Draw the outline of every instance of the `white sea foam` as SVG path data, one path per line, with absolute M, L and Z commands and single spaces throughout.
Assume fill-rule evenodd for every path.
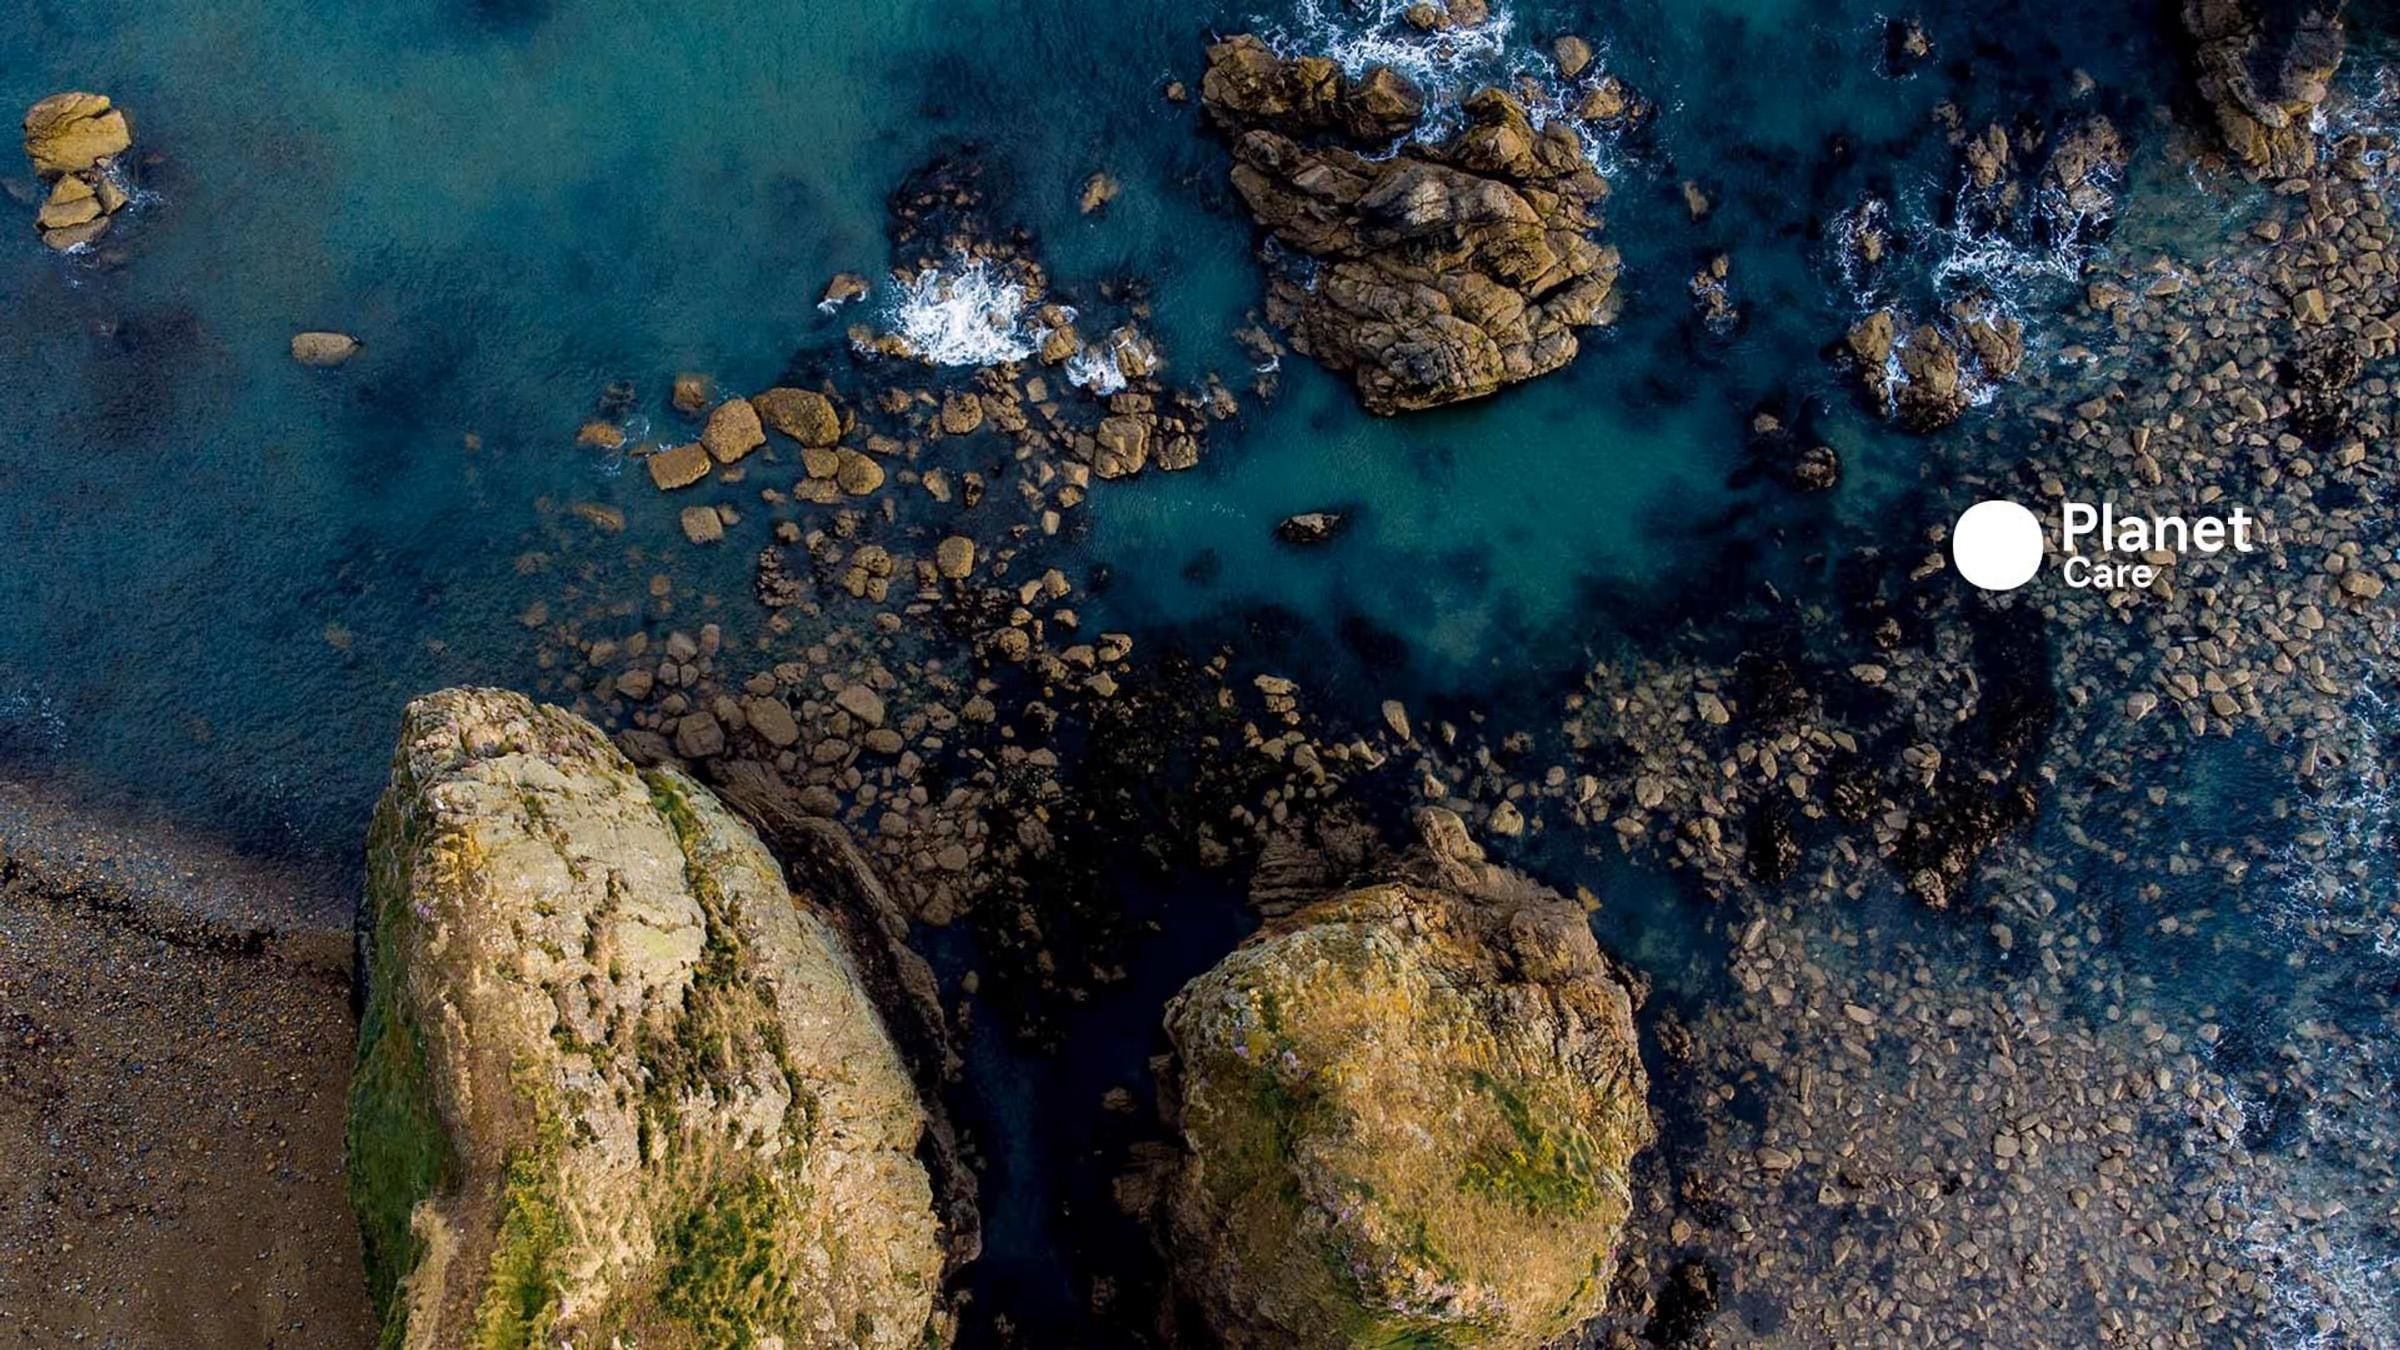
M 1954 201 L 1953 225 L 1928 230 L 1940 253 L 1930 272 L 1936 288 L 1975 287 L 2009 295 L 2040 282 L 2076 283 L 2097 251 L 2092 241 L 2113 219 L 2117 173 L 2102 166 L 2091 171 L 2090 183 L 2101 190 L 2086 194 L 2080 203 L 2054 185 L 2043 185 L 2031 193 L 2029 205 L 1981 229 L 1965 223 L 1983 215 L 1984 198 L 1971 186 L 1962 187 Z
M 956 259 L 942 266 L 925 270 L 912 277 L 894 276 L 896 293 L 885 314 L 891 327 L 921 358 L 936 365 L 980 367 L 1024 360 L 1037 351 L 1040 335 L 1029 326 L 1027 292 L 1022 284 L 985 259 Z
M 2400 728 L 2400 706 L 2382 689 L 2366 684 L 2353 698 L 2341 733 L 2320 741 L 2336 758 L 2326 768 L 2339 776 L 2330 790 L 2298 805 L 2293 842 L 2284 846 L 2277 859 L 2285 876 L 2282 887 L 2271 899 L 2266 916 L 2273 922 L 2298 932 L 2333 927 L 2375 936 L 2369 950 L 2400 956 L 2400 942 L 2392 937 L 2392 852 L 2400 793 L 2380 762 L 2380 749 Z
M 1473 26 L 1420 30 L 1407 21 L 1408 0 L 1300 0 L 1287 15 L 1261 19 L 1253 26 L 1278 53 L 1324 55 L 1354 77 L 1380 65 L 1407 76 L 1425 96 L 1425 112 L 1413 141 L 1438 143 L 1463 126 L 1462 105 L 1471 94 L 1490 86 L 1515 94 L 1537 130 L 1559 120 L 1576 129 L 1588 160 L 1603 175 L 1613 172 L 1618 164 L 1616 129 L 1575 116 L 1582 89 L 1607 74 L 1609 50 L 1604 40 L 1592 39 L 1594 63 L 1574 81 L 1562 81 L 1549 54 L 1519 39 L 1516 16 L 1506 4 L 1493 4 L 1485 21 Z
M 2354 62 L 2342 75 L 2331 98 L 2320 105 L 2313 121 L 2322 154 L 2331 156 L 2340 141 L 2353 136 L 2364 138 L 2366 144 L 2358 159 L 2378 180 L 2388 180 L 2400 160 L 2391 142 L 2400 134 L 2400 69 L 2387 65 L 2364 66 Z
M 0 730 L 51 750 L 62 749 L 69 741 L 67 720 L 51 697 L 40 693 L 21 689 L 16 691 L 0 692 Z
M 2370 1174 L 2384 1155 L 2376 1130 L 2390 1126 L 2388 1110 L 2378 1121 L 2360 1120 L 2354 1110 L 2329 1111 L 2313 1103 L 2285 1128 L 2292 1142 L 2266 1155 L 2254 1154 L 2239 1141 L 2187 1134 L 2186 1149 L 2224 1153 L 2242 1180 L 2214 1197 L 2231 1214 L 2244 1216 L 2232 1253 L 2263 1280 L 2267 1344 L 2278 1350 L 2400 1350 L 2400 1256 L 2369 1198 L 2376 1186 L 2356 1169 L 2358 1160 L 2368 1160 Z M 2266 1125 L 2274 1113 L 2266 1104 L 2239 1093 L 2233 1098 L 2252 1124 Z M 2344 1058 L 2335 1073 L 2371 1067 L 2372 1053 Z M 2373 1099 L 2372 1085 L 2389 1077 L 2379 1070 L 2355 1086 Z
M 1386 66 L 1410 77 L 1432 100 L 1436 94 L 1472 92 L 1462 87 L 1505 81 L 1511 76 L 1509 41 L 1516 23 L 1508 7 L 1496 4 L 1482 25 L 1420 31 L 1407 21 L 1408 0 L 1378 0 L 1354 5 L 1335 0 L 1299 0 L 1285 20 L 1262 30 L 1270 45 L 1285 53 L 1321 54 L 1333 60 L 1354 77 L 1376 66 Z

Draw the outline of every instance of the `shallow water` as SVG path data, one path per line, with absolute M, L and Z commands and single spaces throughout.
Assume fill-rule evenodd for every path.
M 1338 6 L 922 2 L 652 7 L 607 0 L 406 0 L 381 6 L 0 1 L 0 106 L 74 86 L 104 89 L 133 115 L 146 195 L 96 258 L 53 258 L 26 228 L 0 228 L 0 760 L 273 852 L 352 857 L 405 699 L 441 684 L 535 684 L 534 643 L 514 616 L 557 591 L 573 501 L 622 507 L 628 530 L 597 548 L 744 603 L 746 553 L 694 554 L 638 468 L 571 443 L 605 385 L 626 377 L 663 425 L 670 377 L 690 368 L 737 389 L 847 363 L 846 325 L 888 315 L 894 288 L 829 314 L 816 301 L 834 272 L 886 272 L 885 195 L 931 154 L 973 144 L 999 179 L 998 214 L 1029 227 L 1056 286 L 1079 302 L 1139 279 L 1170 375 L 1247 389 L 1250 359 L 1231 338 L 1261 295 L 1248 226 L 1195 109 L 1160 97 L 1170 78 L 1196 84 L 1207 38 L 1261 21 L 1333 40 L 1363 29 Z M 1587 657 L 1707 620 L 1765 582 L 1808 597 L 1828 584 L 1816 555 L 1862 540 L 1898 546 L 1933 524 L 1916 489 L 1960 462 L 2010 462 L 1984 417 L 1928 442 L 1894 435 L 1866 413 L 1819 358 L 1865 303 L 1833 262 L 1831 222 L 1873 188 L 1923 241 L 1873 298 L 1934 304 L 1953 157 L 1931 114 L 1952 99 L 1967 121 L 2105 109 L 2140 149 L 2117 248 L 2189 227 L 2191 183 L 2160 161 L 2154 106 L 2174 73 L 2147 6 L 1926 5 L 1940 58 L 1906 79 L 1886 78 L 1872 3 L 1516 4 L 1504 46 L 1466 52 L 1460 77 L 1539 68 L 1540 43 L 1572 29 L 1660 109 L 1651 125 L 1594 147 L 1615 184 L 1606 239 L 1625 253 L 1627 310 L 1567 371 L 1480 404 L 1394 421 L 1364 417 L 1346 386 L 1295 354 L 1190 474 L 1153 474 L 1097 492 L 1079 561 L 1111 576 L 1090 615 L 1136 633 L 1228 633 L 1275 609 L 1270 658 L 1364 719 L 1385 695 L 1539 704 Z M 1083 1116 L 1045 1116 L 1044 1098 L 1138 1084 L 1159 1001 L 1239 932 L 1220 905 L 1159 940 L 1122 1003 L 1091 1010 L 1093 1059 L 1066 1070 L 984 1037 L 974 1057 L 996 1150 L 990 1297 L 1063 1327 L 1079 1297 L 1044 1260 L 1076 1150 Z M 1550 874 L 1612 896 L 1598 929 L 1674 998 L 1704 996 L 1721 953 L 1672 881 L 1630 866 L 1583 879 L 1561 858 Z M 2271 932 L 2229 931 L 2215 947 L 2147 941 L 2130 880 L 2093 866 L 2079 902 L 2117 916 L 2125 960 L 2198 1010 L 2237 1003 L 2254 979 L 2286 980 Z M 1845 458 L 1844 490 L 1812 501 L 1743 475 L 1745 426 L 1760 407 L 1799 412 Z M 2238 748 L 2185 765 L 2178 807 L 2225 836 L 2292 826 L 2242 812 L 2272 790 Z M 2047 313 L 2075 290 L 2038 251 L 2010 249 L 2003 291 L 2047 357 Z M 1742 324 L 1720 337 L 1693 321 L 1685 279 L 1729 248 Z M 366 354 L 339 372 L 297 367 L 284 344 L 311 326 L 357 333 Z M 1333 549 L 1297 551 L 1270 537 L 1283 515 L 1332 506 L 1355 516 Z M 2286 1027 L 2327 987 L 2390 977 L 2372 961 L 2287 992 Z M 1077 214 L 1077 188 L 1098 169 L 1124 184 L 1104 216 Z M 1680 189 L 1690 179 L 1715 205 L 1695 221 Z M 2203 232 L 2244 202 L 2210 202 Z
M 827 276 L 885 267 L 882 196 L 931 152 L 977 143 L 1063 289 L 1086 292 L 1122 276 L 1146 281 L 1170 373 L 1243 372 L 1229 334 L 1259 295 L 1246 226 L 1222 181 L 1222 150 L 1157 92 L 1169 77 L 1195 81 L 1205 38 L 1257 14 L 1152 6 L 820 4 L 800 12 L 424 0 L 348 15 L 303 5 L 11 5 L 4 16 L 22 57 L 0 71 L 0 99 L 20 106 L 59 86 L 103 87 L 133 112 L 149 198 L 106 242 L 123 266 L 53 258 L 24 230 L 0 240 L 0 303 L 10 312 L 0 524 L 16 561 L 0 577 L 0 743 L 99 792 L 166 800 L 273 848 L 346 849 L 374 792 L 395 709 L 410 693 L 445 682 L 522 680 L 528 648 L 508 619 L 545 586 L 515 573 L 541 498 L 621 505 L 637 539 L 671 539 L 672 509 L 620 465 L 572 447 L 570 435 L 610 379 L 632 378 L 657 418 L 674 371 L 704 369 L 729 388 L 765 384 L 797 353 L 835 362 L 855 310 L 816 310 Z M 1098 514 L 1089 548 L 1118 578 L 1106 605 L 1127 622 L 1181 621 L 1270 601 L 1322 621 L 1356 616 L 1405 643 L 1423 679 L 1470 686 L 1526 668 L 1521 645 L 1573 636 L 1594 583 L 1675 606 L 1728 534 L 1763 535 L 1760 513 L 1817 516 L 1726 486 L 1753 403 L 1830 390 L 1814 351 L 1848 314 L 1815 232 L 1871 175 L 1815 167 L 1836 134 L 1932 175 L 1948 154 L 1922 122 L 1942 96 L 1995 104 L 2055 87 L 2059 60 L 2142 70 L 2113 44 L 2139 24 L 2086 21 L 2028 52 L 2027 76 L 1885 80 L 1873 70 L 1874 14 L 1862 3 L 1837 12 L 1733 5 L 1518 14 L 1503 60 L 1523 65 L 1568 19 L 1666 111 L 1618 147 L 1610 239 L 1628 256 L 1628 316 L 1567 373 L 1481 406 L 1396 422 L 1361 419 L 1344 388 L 1298 357 L 1199 473 L 1128 485 Z M 1830 510 L 1870 521 L 1916 456 L 1832 396 L 1828 428 L 1859 484 Z M 1727 342 L 1694 333 L 1681 281 L 1714 248 L 1738 239 L 1744 328 Z M 1335 503 L 1358 508 L 1356 535 L 1337 557 L 1292 556 L 1265 532 L 1280 515 Z M 283 341 L 312 325 L 357 333 L 369 355 L 337 374 L 295 367 Z M 1103 218 L 1075 214 L 1077 185 L 1104 167 L 1125 189 Z M 1993 13 L 1943 33 L 1946 52 L 2020 29 Z M 1676 188 L 1699 178 L 1719 207 L 1694 225 Z M 1201 554 L 1214 554 L 1213 581 L 1183 577 Z M 1806 69 L 1809 79 L 1756 81 L 1767 67 Z

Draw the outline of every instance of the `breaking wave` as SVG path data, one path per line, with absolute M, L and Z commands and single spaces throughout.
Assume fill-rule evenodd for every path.
M 1405 18 L 1410 5 L 1402 0 L 1376 0 L 1360 6 L 1322 0 L 1298 0 L 1288 18 L 1260 30 L 1268 42 L 1282 52 L 1324 54 L 1353 77 L 1383 65 L 1408 76 L 1426 94 L 1428 102 L 1454 104 L 1480 86 L 1508 81 L 1517 73 L 1508 44 L 1516 26 L 1513 14 L 1504 6 L 1494 5 L 1485 21 L 1474 26 L 1419 30 Z
M 1604 176 L 1617 169 L 1620 126 L 1585 119 L 1577 113 L 1583 91 L 1607 77 L 1610 53 L 1604 39 L 1592 37 L 1593 63 L 1573 80 L 1561 78 L 1550 54 L 1528 41 L 1519 41 L 1516 16 L 1507 6 L 1493 3 L 1481 24 L 1420 29 L 1407 20 L 1408 0 L 1299 0 L 1289 14 L 1257 20 L 1255 30 L 1279 53 L 1325 55 L 1353 77 L 1381 65 L 1407 76 L 1425 96 L 1425 113 L 1414 141 L 1440 141 L 1463 125 L 1462 107 L 1469 96 L 1484 88 L 1500 88 L 1516 95 L 1536 129 L 1561 120 L 1577 130 L 1587 161 Z
M 1040 337 L 1028 320 L 1029 297 L 1024 286 L 985 259 L 957 259 L 940 267 L 928 268 L 911 277 L 894 276 L 897 292 L 885 313 L 892 330 L 925 361 L 944 366 L 980 367 L 1025 360 L 1037 351 Z
M 1066 360 L 1064 371 L 1070 383 L 1095 395 L 1105 397 L 1122 391 L 1128 383 L 1127 363 L 1131 361 L 1144 370 L 1150 363 L 1150 351 L 1143 339 L 1129 328 L 1119 328 L 1101 342 L 1088 345 Z

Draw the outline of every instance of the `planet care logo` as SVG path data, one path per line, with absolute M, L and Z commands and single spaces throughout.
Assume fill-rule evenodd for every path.
M 2081 589 L 2143 589 L 2156 579 L 2160 565 L 2149 558 L 2156 554 L 2212 556 L 2230 548 L 2239 554 L 2255 551 L 2263 535 L 2258 522 L 2245 507 L 2220 515 L 2192 516 L 2121 513 L 2110 503 L 2062 502 L 2056 526 L 2062 557 L 2060 575 L 2067 585 Z M 1952 533 L 1952 556 L 1960 572 L 1971 584 L 1989 591 L 2010 591 L 2027 584 L 2040 572 L 2046 554 L 2043 521 L 2031 510 L 2012 501 L 1986 500 L 1963 512 Z

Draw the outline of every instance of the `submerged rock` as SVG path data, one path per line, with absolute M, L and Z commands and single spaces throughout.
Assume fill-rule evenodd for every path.
M 313 367 L 332 367 L 344 364 L 358 353 L 362 345 L 355 337 L 343 333 L 327 331 L 309 331 L 295 334 L 290 343 L 291 355 L 296 362 Z
M 1486 862 L 1456 816 L 1435 809 L 1419 819 L 1424 846 L 1396 880 L 1339 893 L 1278 919 L 1177 995 L 1165 1017 L 1174 1052 L 1165 1086 L 1181 1142 L 1158 1194 L 1177 1278 L 1229 1347 L 1314 1347 L 1377 1345 L 1537 1347 L 1567 1333 L 1603 1308 L 1629 1206 L 1628 1163 L 1653 1138 L 1627 983 L 1602 955 L 1578 906 Z
M 639 771 L 589 723 L 500 690 L 451 690 L 412 703 L 369 842 L 370 986 L 349 1123 L 351 1187 L 366 1243 L 370 1285 L 391 1345 L 918 1346 L 947 1343 L 946 1315 L 936 1306 L 946 1250 L 917 1146 L 926 1121 L 915 1087 L 834 931 L 813 900 L 795 897 L 758 838 L 699 785 L 668 767 Z
M 1423 97 L 1402 75 L 1380 67 L 1353 81 L 1324 57 L 1281 58 L 1253 35 L 1213 45 L 1202 97 L 1233 146 L 1232 183 L 1262 227 L 1283 247 L 1320 263 L 1307 277 L 1279 276 L 1269 285 L 1269 318 L 1291 331 L 1294 347 L 1354 379 L 1368 411 L 1386 415 L 1477 398 L 1564 366 L 1578 353 L 1577 329 L 1608 321 L 1619 259 L 1589 237 L 1608 186 L 1589 164 L 1574 130 L 1561 120 L 1536 129 L 1523 105 L 1510 93 L 1487 88 L 1465 102 L 1465 127 L 1439 147 L 1406 142 L 1388 156 L 1369 153 L 1417 127 Z
M 1333 510 L 1321 510 L 1301 513 L 1285 518 L 1274 528 L 1275 537 L 1283 542 L 1299 546 L 1313 546 L 1330 542 L 1340 534 L 1347 524 L 1347 513 Z
M 2223 142 L 2239 166 L 2252 178 L 2290 179 L 2304 175 L 2316 164 L 2314 113 L 2327 96 L 2344 54 L 2343 0 L 2183 0 L 2180 18 L 2193 50 L 2197 94 L 2212 109 Z

